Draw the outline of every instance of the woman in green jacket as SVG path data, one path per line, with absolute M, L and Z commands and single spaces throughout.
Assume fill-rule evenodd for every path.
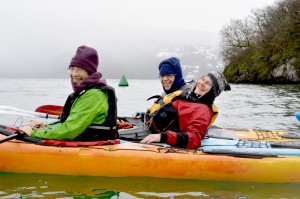
M 101 73 L 97 72 L 98 64 L 98 55 L 95 49 L 85 46 L 79 46 L 75 55 L 72 59 L 68 69 L 70 76 L 72 86 L 74 91 L 67 99 L 61 117 L 60 122 L 56 124 L 44 125 L 40 120 L 32 120 L 30 126 L 24 126 L 19 128 L 28 135 L 34 138 L 65 140 L 76 140 L 85 141 L 102 140 L 115 139 L 118 137 L 116 119 L 117 121 L 117 116 L 116 99 L 114 89 L 106 84 L 105 80 L 101 79 L 102 75 Z

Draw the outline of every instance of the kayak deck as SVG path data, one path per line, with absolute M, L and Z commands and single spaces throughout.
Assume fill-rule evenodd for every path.
M 227 129 L 219 127 L 214 127 L 214 126 L 207 130 L 207 136 L 210 137 L 228 139 L 234 139 L 249 140 L 270 141 L 281 141 L 285 140 L 296 139 L 293 137 L 289 138 L 284 135 L 288 134 L 284 131 L 280 130 L 269 130 L 249 129 L 243 129 L 239 130 L 235 129 Z
M 206 137 L 226 139 L 236 139 L 247 140 L 270 141 L 286 141 L 291 140 L 300 139 L 300 134 L 298 133 L 287 132 L 280 130 L 272 130 L 250 129 L 232 129 L 215 126 L 213 124 L 207 131 Z M 148 135 L 150 131 L 146 129 L 143 123 L 140 119 L 137 119 L 129 117 L 123 117 L 121 119 L 130 123 L 134 126 L 130 129 L 120 129 L 119 132 L 121 138 L 132 140 L 141 140 Z

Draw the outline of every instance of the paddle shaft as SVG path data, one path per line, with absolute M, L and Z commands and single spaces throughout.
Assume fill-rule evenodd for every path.
M 18 133 L 14 133 L 16 134 L 13 134 L 2 139 L 0 139 L 0 144 L 7 141 L 14 139 L 22 135 L 23 134 Z
M 35 117 L 44 118 L 59 119 L 59 117 L 58 116 L 45 113 L 39 113 L 25 110 L 14 107 L 8 106 L 0 105 L 0 113 L 4 114 L 13 115 L 17 115 L 27 117 Z

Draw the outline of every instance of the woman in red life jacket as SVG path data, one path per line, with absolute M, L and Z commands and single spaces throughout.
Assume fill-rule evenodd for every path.
M 204 137 L 214 115 L 213 108 L 213 103 L 215 99 L 223 90 L 227 91 L 231 89 L 225 77 L 219 72 L 215 71 L 201 77 L 190 90 L 186 91 L 186 95 L 178 98 L 174 101 L 165 105 L 157 111 L 151 122 L 152 123 L 151 127 L 159 133 L 149 135 L 140 142 L 145 143 L 159 142 L 182 148 L 194 149 L 201 147 L 201 141 Z

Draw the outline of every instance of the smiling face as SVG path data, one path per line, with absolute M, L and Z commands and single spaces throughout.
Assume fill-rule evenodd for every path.
M 159 76 L 161 83 L 165 90 L 170 90 L 175 79 L 175 74 L 170 74 L 166 75 L 163 75 Z
M 210 77 L 206 75 L 206 76 L 201 77 L 197 82 L 196 85 L 194 92 L 196 94 L 201 95 L 201 96 L 209 91 L 212 87 L 212 81 Z
M 70 75 L 71 81 L 76 84 L 79 85 L 88 77 L 89 77 L 89 75 L 87 71 L 77 66 L 70 66 L 68 70 Z

